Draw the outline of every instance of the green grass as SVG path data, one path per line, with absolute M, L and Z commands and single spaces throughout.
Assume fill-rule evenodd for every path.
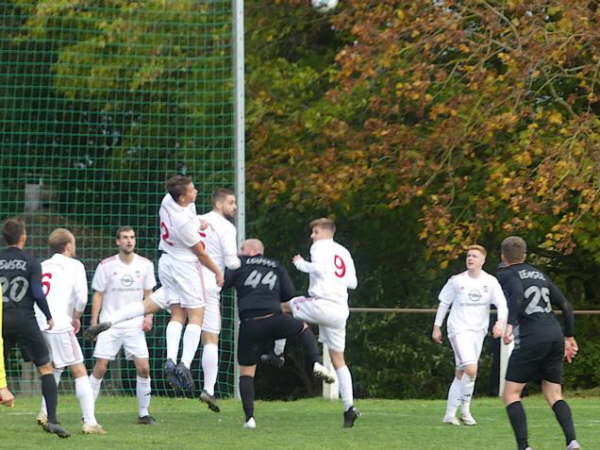
M 151 411 L 161 425 L 153 427 L 135 425 L 137 407 L 135 397 L 100 397 L 97 406 L 97 418 L 109 433 L 104 436 L 85 436 L 80 433 L 78 402 L 71 396 L 61 396 L 59 407 L 59 419 L 74 435 L 70 439 L 62 440 L 45 433 L 33 421 L 40 404 L 37 398 L 19 397 L 15 409 L 0 408 L 0 449 L 40 449 L 163 449 L 269 449 L 273 448 L 294 449 L 398 449 L 467 450 L 471 449 L 504 450 L 515 448 L 514 438 L 504 410 L 499 399 L 483 398 L 474 400 L 472 410 L 479 423 L 476 427 L 455 427 L 440 423 L 446 402 L 439 400 L 357 400 L 356 405 L 363 414 L 353 429 L 342 429 L 342 403 L 318 399 L 310 399 L 291 402 L 256 402 L 255 409 L 258 428 L 254 430 L 242 430 L 243 416 L 240 402 L 233 400 L 220 401 L 222 412 L 217 415 L 195 400 L 187 399 L 153 398 Z M 565 449 L 562 433 L 551 411 L 539 395 L 524 399 L 529 425 L 530 443 L 536 450 Z M 575 419 L 579 442 L 587 449 L 600 448 L 600 402 L 598 397 L 575 397 L 569 399 Z

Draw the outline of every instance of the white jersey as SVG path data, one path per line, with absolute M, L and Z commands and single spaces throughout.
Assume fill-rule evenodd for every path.
M 156 284 L 154 272 L 154 264 L 149 260 L 134 253 L 134 259 L 128 264 L 124 263 L 118 254 L 103 260 L 96 269 L 92 282 L 92 288 L 96 291 L 103 293 L 103 300 L 100 315 L 100 322 L 109 320 L 111 314 L 131 303 L 144 301 L 144 290 L 151 290 Z M 123 322 L 113 326 L 121 328 L 141 328 L 143 324 L 143 315 Z
M 322 239 L 314 242 L 310 248 L 311 262 L 300 260 L 294 263 L 298 270 L 309 273 L 309 287 L 308 292 L 311 297 L 333 301 L 347 307 L 348 295 L 347 289 L 356 289 L 357 281 L 354 263 L 350 253 L 346 248 L 331 239 Z
M 223 271 L 227 268 L 234 270 L 240 267 L 241 263 L 237 255 L 236 227 L 222 215 L 214 211 L 210 212 L 199 216 L 200 220 L 207 223 L 208 227 L 200 232 L 206 251 L 211 258 L 219 267 Z
M 200 228 L 200 222 L 197 215 L 195 204 L 192 203 L 185 207 L 182 207 L 175 202 L 168 192 L 163 198 L 159 211 L 160 221 L 160 238 L 159 249 L 162 251 L 169 254 L 176 259 L 181 261 L 194 262 L 198 261 L 197 256 L 192 252 L 191 248 L 201 241 Z
M 483 270 L 477 278 L 470 277 L 467 270 L 450 278 L 444 286 L 439 295 L 440 303 L 434 325 L 441 326 L 448 309 L 452 305 L 447 324 L 448 335 L 452 336 L 460 332 L 468 330 L 473 331 L 487 331 L 489 325 L 490 305 L 494 304 L 498 311 L 498 319 L 506 321 L 508 313 L 506 300 L 501 287 L 496 278 Z
M 41 329 L 51 333 L 60 333 L 73 331 L 72 320 L 74 311 L 83 312 L 86 306 L 88 298 L 88 289 L 85 269 L 82 263 L 76 259 L 59 254 L 54 255 L 41 263 L 42 275 L 42 285 L 54 322 L 54 326 L 51 330 L 47 330 L 48 326 L 45 316 L 39 308 L 35 305 L 36 318 Z

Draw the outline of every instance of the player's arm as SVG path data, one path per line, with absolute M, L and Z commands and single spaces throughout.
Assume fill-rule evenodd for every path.
M 311 261 L 306 261 L 302 256 L 298 254 L 293 257 L 292 260 L 293 263 L 297 269 L 303 272 L 311 274 L 318 274 L 322 275 L 326 274 L 329 270 L 330 266 L 325 261 L 326 257 L 323 253 L 318 251 L 314 244 L 311 248 Z
M 74 287 L 74 309 L 72 313 L 72 323 L 75 335 L 79 332 L 81 325 L 81 317 L 87 305 L 88 293 L 87 279 L 84 266 L 78 264 L 77 266 L 76 281 Z
M 236 238 L 236 232 L 234 227 L 231 232 L 225 232 L 220 240 L 224 257 L 225 266 L 230 269 L 234 270 L 240 267 L 241 263 L 237 253 L 238 252 Z
M 46 318 L 48 325 L 48 329 L 52 329 L 54 324 L 47 300 L 42 288 L 41 273 L 41 264 L 35 260 L 31 262 L 30 283 L 30 287 L 32 296 L 35 302 Z
M 562 312 L 564 323 L 565 347 L 565 357 L 569 363 L 574 358 L 578 351 L 578 346 L 575 340 L 574 335 L 575 326 L 574 323 L 574 316 L 572 308 L 560 289 L 551 282 L 549 287 L 550 291 L 550 300 L 552 305 L 558 307 Z
M 518 318 L 520 311 L 522 301 L 524 297 L 523 286 L 521 280 L 510 270 L 503 270 L 498 272 L 498 279 L 501 286 L 507 302 L 508 313 L 507 324 L 504 336 L 504 342 L 507 344 L 511 342 L 513 338 L 512 329 L 518 325 Z
M 103 292 L 95 290 L 92 299 L 92 304 L 91 315 L 90 326 L 94 326 L 98 324 L 99 316 L 102 306 L 103 300 Z
M 199 261 L 206 267 L 215 274 L 218 286 L 223 286 L 223 274 L 220 269 L 204 249 L 204 245 L 200 242 L 191 247 L 192 252 L 196 255 Z
M 432 338 L 435 342 L 440 343 L 442 342 L 442 336 L 441 327 L 450 307 L 454 300 L 455 296 L 454 277 L 451 277 L 443 287 L 438 297 L 439 301 L 432 332 Z
M 224 278 L 224 282 L 222 288 L 223 290 L 235 287 L 235 283 L 238 271 L 239 270 L 233 270 L 226 268 L 225 271 Z
M 345 262 L 346 266 L 346 284 L 347 288 L 353 290 L 357 288 L 358 284 L 354 262 L 349 253 L 347 256 L 348 260 Z
M 505 331 L 508 318 L 508 310 L 506 298 L 499 283 L 495 280 L 493 287 L 491 303 L 496 306 L 497 312 L 497 319 L 492 331 L 493 338 L 498 338 L 502 337 Z
M 152 329 L 153 323 L 153 313 L 145 314 L 142 328 L 144 332 L 148 332 Z M 152 289 L 144 289 L 144 298 L 148 298 L 152 292 Z

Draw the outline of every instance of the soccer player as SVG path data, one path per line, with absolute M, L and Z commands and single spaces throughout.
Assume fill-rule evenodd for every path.
M 237 255 L 236 229 L 232 222 L 237 209 L 235 194 L 230 189 L 217 189 L 212 196 L 212 211 L 200 216 L 200 220 L 204 226 L 201 234 L 204 238 L 205 250 L 211 258 L 219 267 L 222 272 L 226 268 L 234 270 L 240 266 L 240 261 Z M 202 360 L 202 366 L 204 377 L 204 386 L 200 395 L 200 400 L 205 402 L 212 411 L 216 412 L 220 411 L 214 396 L 214 388 L 216 383 L 218 371 L 218 341 L 221 328 L 220 297 L 220 288 L 216 283 L 216 279 L 206 267 L 202 267 L 206 300 L 201 337 L 203 347 Z
M 45 316 L 49 330 L 55 326 L 46 298 L 42 290 L 40 264 L 34 257 L 23 251 L 27 239 L 27 235 L 24 221 L 17 217 L 6 219 L 3 224 L 2 233 L 8 247 L 0 252 L 0 280 L 3 296 L 2 306 L 3 310 L 3 335 L 7 355 L 13 343 L 18 343 L 23 351 L 35 364 L 41 377 L 41 389 L 48 409 L 48 422 L 42 426 L 48 432 L 53 433 L 62 438 L 68 438 L 71 434 L 58 423 L 56 414 L 57 400 L 57 387 L 53 374 L 53 368 L 48 349 L 35 317 L 34 308 L 34 302 L 38 306 Z
M 65 366 L 70 368 L 75 384 L 75 391 L 79 402 L 83 420 L 82 430 L 83 434 L 106 434 L 105 430 L 98 423 L 95 416 L 94 394 L 88 378 L 83 356 L 76 334 L 80 328 L 80 318 L 86 306 L 88 293 L 86 274 L 83 264 L 75 259 L 76 251 L 76 239 L 68 229 L 57 228 L 48 236 L 48 244 L 54 255 L 42 262 L 42 284 L 54 322 L 52 329 L 46 329 L 44 316 L 41 310 L 36 307 L 36 315 L 51 355 L 54 368 L 54 376 L 57 386 Z M 43 425 L 47 420 L 47 408 L 43 398 L 41 411 L 37 418 L 38 423 Z
M 0 403 L 8 407 L 14 407 L 14 396 L 8 388 L 7 386 L 5 369 L 4 360 L 4 348 L 2 336 L 2 307 L 0 306 Z M 2 300 L 2 291 L 0 288 L 0 304 L 1 306 Z
M 118 249 L 118 254 L 105 259 L 97 266 L 92 283 L 94 291 L 91 318 L 91 325 L 97 325 L 99 317 L 104 321 L 113 312 L 121 309 L 132 303 L 141 303 L 145 297 L 149 295 L 156 284 L 154 273 L 154 264 L 149 260 L 135 253 L 136 236 L 132 227 L 124 226 L 117 230 L 115 243 Z M 151 425 L 157 423 L 149 413 L 151 398 L 151 384 L 148 348 L 144 333 L 152 329 L 153 314 L 140 316 L 114 325 L 108 330 L 98 335 L 94 352 L 95 364 L 93 372 L 89 377 L 96 399 L 99 393 L 102 381 L 108 367 L 109 360 L 113 361 L 122 346 L 127 358 L 133 358 L 137 373 L 136 382 L 136 395 L 138 402 L 138 424 Z
M 479 358 L 485 336 L 489 326 L 490 304 L 496 305 L 497 311 L 497 319 L 492 330 L 493 338 L 502 338 L 506 324 L 508 312 L 505 297 L 497 279 L 482 269 L 487 253 L 484 247 L 477 245 L 472 245 L 467 248 L 466 261 L 467 270 L 451 277 L 444 286 L 439 295 L 439 304 L 433 327 L 432 337 L 435 342 L 442 343 L 441 327 L 449 308 L 451 309 L 447 325 L 447 333 L 455 355 L 456 372 L 448 393 L 447 409 L 442 422 L 454 425 L 476 425 L 476 421 L 469 410 L 476 380 Z M 460 421 L 455 417 L 459 404 L 461 408 Z
M 542 379 L 542 392 L 562 429 L 566 440 L 567 450 L 581 449 L 576 439 L 574 424 L 570 408 L 563 398 L 561 386 L 564 357 L 569 363 L 577 353 L 578 347 L 574 337 L 574 316 L 570 306 L 562 293 L 545 274 L 532 265 L 525 263 L 527 247 L 525 241 L 516 235 L 503 240 L 501 247 L 501 258 L 508 267 L 498 272 L 498 278 L 508 300 L 509 315 L 507 328 L 504 341 L 508 344 L 514 337 L 515 345 L 509 360 L 503 397 L 507 413 L 516 438 L 518 450 L 529 449 L 526 415 L 521 400 L 522 390 L 529 381 Z M 563 312 L 565 330 L 564 335 L 552 309 L 553 304 Z
M 287 272 L 277 261 L 263 256 L 265 246 L 257 239 L 248 239 L 241 246 L 241 267 L 235 271 L 227 270 L 223 289 L 235 287 L 238 297 L 238 309 L 240 321 L 238 340 L 238 360 L 240 368 L 239 388 L 245 415 L 244 429 L 256 429 L 256 422 L 254 416 L 254 380 L 256 365 L 263 347 L 275 339 L 298 335 L 307 353 L 307 361 L 313 370 L 313 374 L 329 383 L 333 382 L 334 378 L 319 362 L 319 352 L 316 340 L 312 332 L 305 323 L 281 312 L 281 302 L 289 300 L 295 294 L 295 290 Z
M 284 311 L 301 320 L 319 325 L 319 341 L 327 345 L 332 363 L 336 371 L 340 389 L 340 393 L 344 407 L 343 427 L 350 428 L 361 413 L 353 406 L 353 389 L 351 375 L 344 358 L 346 323 L 349 314 L 348 301 L 348 289 L 356 289 L 357 281 L 354 263 L 349 251 L 333 239 L 336 228 L 334 222 L 327 218 L 320 218 L 310 222 L 311 238 L 313 243 L 310 249 L 311 261 L 306 261 L 299 255 L 293 256 L 293 263 L 298 270 L 309 274 L 309 297 L 296 297 L 282 305 Z
M 201 267 L 205 266 L 214 274 L 217 286 L 222 286 L 224 275 L 205 250 L 201 234 L 201 224 L 194 204 L 197 193 L 191 178 L 186 176 L 177 175 L 170 178 L 166 183 L 167 193 L 163 198 L 159 211 L 161 231 L 159 249 L 162 253 L 159 262 L 159 278 L 164 289 L 165 305 L 171 309 L 171 319 L 166 329 L 167 352 L 167 361 L 165 365 L 165 375 L 171 386 L 193 391 L 194 385 L 190 367 L 200 341 L 206 295 L 204 287 L 205 282 Z M 92 339 L 115 324 L 134 317 L 156 311 L 160 306 L 146 298 L 142 303 L 137 302 L 111 314 L 108 319 L 87 329 L 84 334 L 85 339 Z M 187 316 L 187 324 L 183 339 L 183 348 L 180 364 L 177 363 L 180 339 Z

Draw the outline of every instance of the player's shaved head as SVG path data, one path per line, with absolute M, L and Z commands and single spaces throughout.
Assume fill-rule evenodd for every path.
M 508 264 L 513 264 L 523 262 L 525 259 L 527 249 L 527 245 L 524 239 L 518 236 L 511 236 L 504 239 L 501 244 L 501 251 L 504 258 Z
M 258 254 L 264 254 L 264 246 L 262 242 L 258 239 L 254 238 L 246 239 L 242 244 L 241 249 L 242 254 L 246 256 L 254 256 Z
M 67 245 L 74 240 L 73 234 L 68 230 L 64 228 L 57 228 L 51 232 L 48 238 L 48 244 L 50 248 L 54 253 L 58 253 L 60 254 L 64 252 Z

